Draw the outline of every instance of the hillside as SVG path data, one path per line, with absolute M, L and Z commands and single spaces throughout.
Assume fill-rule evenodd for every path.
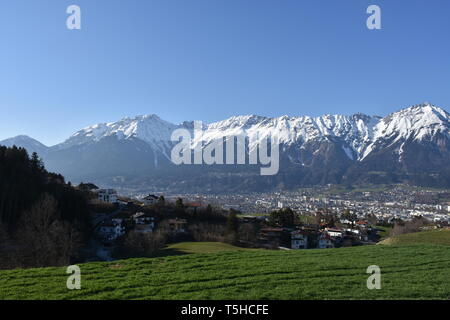
M 133 259 L 111 262 L 88 263 L 80 265 L 82 276 L 81 290 L 71 291 L 66 289 L 67 276 L 64 268 L 53 268 L 0 271 L 0 299 L 450 299 L 450 246 L 422 245 L 420 246 L 370 246 L 321 250 L 289 251 L 241 250 L 202 254 L 188 254 L 155 258 Z M 369 265 L 379 265 L 382 272 L 382 290 L 368 290 L 366 286 L 367 275 L 366 270 Z
M 388 245 L 416 245 L 427 244 L 446 245 L 450 245 L 450 230 L 442 229 L 437 230 L 427 231 L 405 234 L 388 238 L 379 243 L 381 244 Z
M 65 265 L 71 261 L 78 255 L 90 232 L 90 220 L 88 201 L 88 194 L 73 187 L 70 183 L 66 183 L 63 176 L 47 171 L 38 155 L 34 153 L 30 156 L 24 148 L 0 146 L 0 269 L 11 269 L 17 267 L 41 267 L 46 266 Z

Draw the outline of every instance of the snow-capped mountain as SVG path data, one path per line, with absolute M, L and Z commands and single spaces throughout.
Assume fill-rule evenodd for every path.
M 438 107 L 426 103 L 401 110 L 384 117 L 357 114 L 349 116 L 340 115 L 308 116 L 271 118 L 253 115 L 235 116 L 225 120 L 203 125 L 203 146 L 216 139 L 244 134 L 249 137 L 256 135 L 276 137 L 280 144 L 281 158 L 280 174 L 275 178 L 267 178 L 272 187 L 324 183 L 337 183 L 362 180 L 372 182 L 397 181 L 413 181 L 434 180 L 424 176 L 443 173 L 450 162 L 450 114 Z M 242 184 L 242 177 L 250 174 L 252 167 L 207 166 L 201 169 L 194 166 L 177 167 L 170 162 L 170 151 L 174 144 L 170 139 L 174 129 L 183 128 L 193 131 L 194 123 L 187 121 L 177 125 L 167 122 L 154 115 L 144 115 L 109 123 L 97 124 L 78 131 L 61 144 L 48 148 L 27 137 L 9 139 L 0 143 L 10 145 L 15 144 L 41 153 L 48 168 L 59 172 L 75 180 L 87 180 L 106 179 L 110 183 L 119 177 L 122 183 L 130 178 L 128 184 L 152 185 L 151 177 L 157 177 L 159 185 L 179 185 L 181 179 L 186 190 L 192 191 L 192 180 L 197 188 L 211 177 L 211 184 L 220 180 L 217 176 L 236 176 L 226 183 Z M 245 178 L 250 189 L 254 183 Z M 196 139 L 193 144 L 201 143 Z M 259 181 L 262 177 L 254 177 Z M 256 185 L 264 184 L 257 181 Z
M 25 148 L 31 156 L 31 153 L 36 152 L 42 157 L 46 156 L 49 150 L 49 148 L 43 144 L 36 140 L 25 135 L 20 135 L 15 137 L 0 141 L 0 145 L 3 145 L 8 147 L 17 146 Z
M 124 139 L 137 138 L 144 141 L 153 147 L 162 150 L 169 146 L 166 144 L 170 141 L 170 137 L 172 133 L 178 126 L 172 124 L 159 118 L 157 115 L 152 114 L 150 115 L 143 115 L 132 118 L 128 118 L 128 117 L 116 122 L 96 124 L 83 129 L 75 133 L 63 143 L 57 146 L 58 148 L 63 149 L 83 144 L 97 142 L 106 137 L 111 136 L 115 136 L 119 139 Z
M 429 140 L 439 134 L 449 137 L 450 119 L 450 114 L 438 107 L 427 104 L 422 104 L 411 107 L 392 114 L 380 120 L 374 128 L 372 137 L 369 143 L 365 149 L 361 159 L 363 159 L 371 153 L 377 147 L 385 147 L 382 142 L 389 141 L 391 146 L 398 142 L 403 141 L 398 151 L 401 156 L 405 143 L 409 140 L 418 141 Z

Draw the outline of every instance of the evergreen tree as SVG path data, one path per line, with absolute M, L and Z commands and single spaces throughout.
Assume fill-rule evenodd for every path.
M 183 209 L 184 207 L 183 201 L 182 198 L 178 198 L 175 203 L 176 208 Z
M 40 158 L 36 152 L 33 152 L 31 158 L 30 162 L 31 164 L 32 170 L 36 172 L 40 172 L 43 171 L 44 167 L 42 159 Z
M 165 204 L 165 200 L 164 196 L 161 195 L 158 199 L 157 204 L 160 206 L 164 206 Z

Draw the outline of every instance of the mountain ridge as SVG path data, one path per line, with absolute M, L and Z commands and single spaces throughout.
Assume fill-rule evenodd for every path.
M 351 115 L 295 116 L 267 117 L 255 115 L 237 116 L 203 125 L 203 141 L 205 145 L 224 136 L 233 136 L 242 131 L 248 136 L 276 136 L 280 142 L 280 159 L 283 169 L 275 178 L 266 178 L 267 184 L 276 187 L 329 183 L 350 183 L 354 181 L 394 182 L 423 180 L 432 185 L 441 183 L 447 173 L 442 167 L 450 162 L 450 113 L 427 102 L 399 110 L 383 117 L 358 113 Z M 141 181 L 148 181 L 149 177 L 166 175 L 172 186 L 176 180 L 194 180 L 201 184 L 202 177 L 212 182 L 214 176 L 232 174 L 233 183 L 239 183 L 239 179 L 253 171 L 247 166 L 236 168 L 212 165 L 201 169 L 183 166 L 178 168 L 171 163 L 169 155 L 174 144 L 170 139 L 172 131 L 182 128 L 193 131 L 193 121 L 185 121 L 180 124 L 174 124 L 163 120 L 154 114 L 123 118 L 117 122 L 101 123 L 86 127 L 76 132 L 62 143 L 51 147 L 39 148 L 34 139 L 12 138 L 1 142 L 40 150 L 49 169 L 59 172 L 75 180 L 101 180 L 109 183 L 119 176 L 130 184 L 136 183 L 136 176 L 141 176 Z M 384 172 L 384 176 L 370 176 L 370 172 Z M 442 174 L 437 180 L 424 175 Z M 193 138 L 192 144 L 200 143 Z M 247 181 L 250 185 L 259 184 Z M 255 177 L 255 181 L 263 179 Z

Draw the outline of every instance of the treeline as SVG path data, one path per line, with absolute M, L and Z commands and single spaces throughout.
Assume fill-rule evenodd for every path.
M 35 152 L 30 157 L 24 148 L 10 147 L 0 147 L 0 268 L 29 267 L 37 267 L 68 264 L 75 258 L 82 243 L 86 240 L 89 229 L 89 213 L 87 195 L 83 192 L 72 187 L 70 183 L 66 183 L 62 175 L 51 173 L 45 170 L 43 163 Z
M 421 216 L 418 216 L 409 221 L 404 221 L 400 219 L 396 220 L 392 229 L 390 232 L 390 236 L 397 236 L 403 234 L 412 233 L 421 231 L 421 228 L 430 224 L 430 221 L 429 221 Z

